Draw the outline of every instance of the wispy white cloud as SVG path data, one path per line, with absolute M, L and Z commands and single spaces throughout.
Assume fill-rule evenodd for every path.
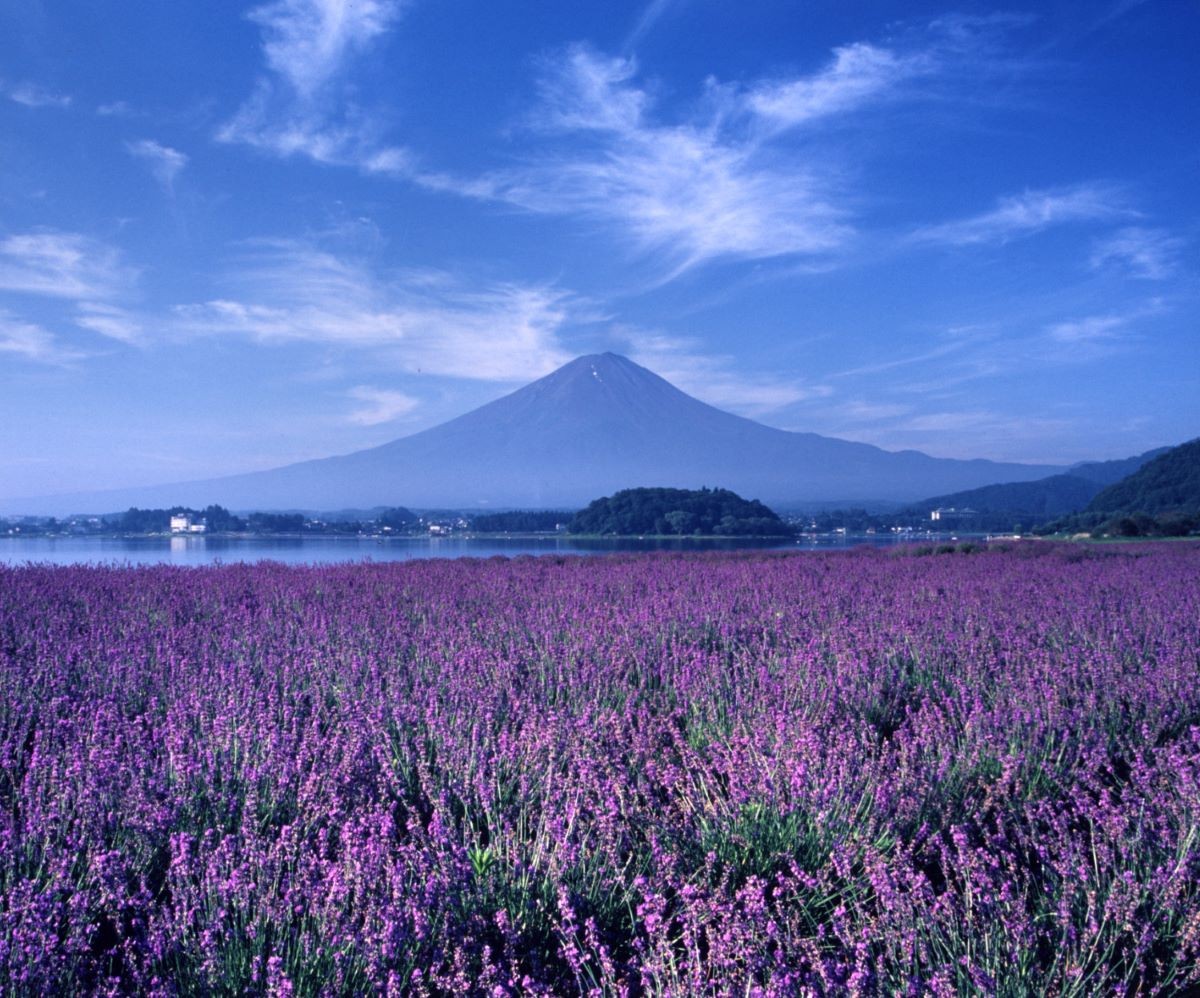
M 763 258 L 788 254 L 823 254 L 839 249 L 852 234 L 844 211 L 833 203 L 829 181 L 801 163 L 774 155 L 751 139 L 728 132 L 717 118 L 698 124 L 659 125 L 650 119 L 651 95 L 633 82 L 637 70 L 632 60 L 606 57 L 577 46 L 561 60 L 545 83 L 535 123 L 544 134 L 571 136 L 571 149 L 549 154 L 529 167 L 490 177 L 486 193 L 533 211 L 594 218 L 625 233 L 639 252 L 662 254 L 674 272 L 720 257 Z
M 356 386 L 347 393 L 350 398 L 363 404 L 350 413 L 348 420 L 356 425 L 373 426 L 392 421 L 411 412 L 419 406 L 419 400 L 400 391 L 381 389 L 368 386 Z
M 1121 229 L 1112 235 L 1096 242 L 1090 261 L 1092 267 L 1098 269 L 1113 266 L 1123 267 L 1134 277 L 1152 280 L 1162 280 L 1173 276 L 1177 272 L 1178 256 L 1184 244 L 1182 240 L 1161 229 L 1132 226 Z
M 1092 26 L 1093 30 L 1103 27 L 1112 21 L 1122 17 L 1148 2 L 1148 0 L 1114 0 Z
M 125 293 L 136 279 L 136 271 L 122 263 L 118 251 L 99 241 L 76 233 L 42 230 L 0 238 L 0 290 L 72 300 L 107 300 Z
M 1170 307 L 1162 298 L 1153 297 L 1138 305 L 1118 312 L 1074 318 L 1050 324 L 1043 332 L 1053 351 L 1048 358 L 1072 362 L 1106 356 L 1120 349 L 1127 349 L 1139 339 L 1142 322 L 1170 311 Z
M 876 374 L 912 365 L 928 363 L 961 351 L 971 345 L 971 339 L 966 337 L 954 337 L 925 350 L 899 357 L 894 357 L 830 374 L 831 378 L 848 378 Z
M 850 399 L 832 409 L 829 413 L 851 424 L 864 424 L 893 421 L 912 412 L 913 405 L 906 403 L 870 401 L 860 399 Z
M 1117 337 L 1119 333 L 1128 323 L 1128 317 L 1116 315 L 1091 316 L 1080 319 L 1052 324 L 1047 330 L 1048 337 L 1059 343 L 1091 343 L 1101 340 L 1111 340 Z
M 616 327 L 612 333 L 626 344 L 631 359 L 653 371 L 683 390 L 713 405 L 753 417 L 763 416 L 809 399 L 828 397 L 833 392 L 829 386 L 769 373 L 739 371 L 732 356 L 708 354 L 696 340 L 628 327 Z
M 382 142 L 378 124 L 351 100 L 344 79 L 355 59 L 386 33 L 401 13 L 401 0 L 279 0 L 256 8 L 247 15 L 263 29 L 263 51 L 269 72 L 258 81 L 254 93 L 217 133 L 219 141 L 245 144 L 280 157 L 302 156 L 323 164 L 355 166 L 371 173 L 396 174 L 407 172 L 409 158 L 403 150 Z
M 96 114 L 102 117 L 129 117 L 134 116 L 135 112 L 132 106 L 128 102 L 121 100 L 101 104 L 96 107 Z
M 732 85 L 710 79 L 691 106 L 665 106 L 631 57 L 613 57 L 578 44 L 545 63 L 538 100 L 528 115 L 531 142 L 523 166 L 463 181 L 442 175 L 412 175 L 417 182 L 473 197 L 503 200 L 531 211 L 589 219 L 621 233 L 637 253 L 660 257 L 667 279 L 711 260 L 800 256 L 826 266 L 855 243 L 855 209 L 849 185 L 853 169 L 843 167 L 841 146 L 824 140 L 826 130 L 876 108 L 931 97 L 945 98 L 936 85 L 953 81 L 955 95 L 978 89 L 980 77 L 996 75 L 1004 64 L 994 38 L 1015 25 L 1010 21 L 946 19 L 886 45 L 862 41 L 835 48 L 826 63 L 811 71 Z M 667 8 L 665 2 L 647 5 L 642 19 L 651 23 Z
M 1019 415 L 1002 409 L 974 406 L 961 408 L 942 407 L 924 411 L 917 411 L 846 429 L 852 438 L 890 449 L 915 448 L 936 456 L 969 459 L 984 457 L 994 460 L 1028 461 L 1050 442 L 1077 428 L 1074 421 L 1053 411 L 1037 411 Z
M 125 306 L 136 290 L 138 271 L 124 263 L 118 250 L 101 241 L 76 233 L 41 230 L 0 237 L 0 291 L 71 303 L 75 307 L 71 321 L 75 326 L 124 343 L 134 343 L 142 340 L 143 323 Z M 59 358 L 69 355 L 65 348 L 59 348 Z M 30 332 L 24 342 L 35 342 Z M 80 355 L 69 353 L 72 359 Z
M 1007 423 L 1007 415 L 987 410 L 969 409 L 953 411 L 939 411 L 913 415 L 899 421 L 892 429 L 918 433 L 941 432 L 960 432 L 971 429 L 994 428 Z
M 937 62 L 931 53 L 925 52 L 903 55 L 888 49 L 860 42 L 835 49 L 832 62 L 818 73 L 805 77 L 761 83 L 752 88 L 745 99 L 750 110 L 776 127 L 789 128 L 854 110 L 869 101 L 886 96 L 898 96 L 897 87 L 906 80 L 934 71 Z
M 14 102 L 33 109 L 48 108 L 64 109 L 72 105 L 72 98 L 68 95 L 58 94 L 31 83 L 23 83 L 12 87 L 8 91 L 8 97 Z
M 126 309 L 109 303 L 93 302 L 80 302 L 74 320 L 75 325 L 116 341 L 129 344 L 136 344 L 144 342 L 145 323 L 143 319 Z
M 175 178 L 188 162 L 188 158 L 185 154 L 151 139 L 145 139 L 127 143 L 127 148 L 131 155 L 146 163 L 155 179 L 168 195 L 173 194 Z
M 681 0 L 650 0 L 643 9 L 634 27 L 625 41 L 624 48 L 627 52 L 636 47 L 644 37 L 672 6 L 681 5 Z
M 277 0 L 251 10 L 247 17 L 262 27 L 265 38 L 263 48 L 268 63 L 272 70 L 287 81 L 300 97 L 311 98 L 341 71 L 347 59 L 363 49 L 389 28 L 399 13 L 400 5 L 396 0 Z
M 348 109 L 338 121 L 324 112 L 301 105 L 290 105 L 277 109 L 278 102 L 269 87 L 260 86 L 255 94 L 217 134 L 218 141 L 247 145 L 281 158 L 302 157 L 327 166 L 350 166 L 371 174 L 403 176 L 410 172 L 410 156 L 403 148 L 382 144 L 377 126 L 360 113 Z
M 62 364 L 78 359 L 82 355 L 60 344 L 53 334 L 39 325 L 25 321 L 6 310 L 0 309 L 0 354 L 11 354 L 32 362 L 52 364 Z
M 959 246 L 990 243 L 1004 243 L 1060 224 L 1095 222 L 1133 215 L 1120 191 L 1112 185 L 1092 183 L 1054 189 L 1028 191 L 1001 199 L 995 208 L 978 215 L 920 229 L 913 236 L 917 241 Z
M 521 166 L 474 176 L 457 176 L 420 166 L 406 149 L 386 142 L 378 122 L 350 101 L 343 81 L 354 61 L 392 27 L 402 10 L 399 0 L 281 0 L 252 10 L 250 17 L 263 28 L 266 69 L 253 94 L 217 134 L 220 140 L 247 144 L 279 156 L 302 156 L 321 163 L 353 166 L 366 172 L 405 178 L 424 187 L 481 200 L 502 201 L 534 212 L 588 219 L 619 232 L 639 254 L 657 256 L 664 280 L 711 260 L 802 256 L 826 264 L 851 244 L 856 230 L 843 176 L 805 135 L 806 147 L 784 141 L 789 133 L 845 118 L 865 108 L 920 96 L 907 82 L 959 70 L 984 51 L 992 34 L 1011 26 L 948 19 L 892 47 L 860 42 L 835 48 L 827 64 L 811 72 L 732 86 L 710 80 L 697 104 L 672 118 L 664 113 L 631 58 L 611 57 L 579 44 L 545 63 L 539 99 L 527 117 L 533 140 Z M 630 39 L 632 43 L 670 8 L 673 0 L 649 0 Z
M 187 335 L 231 335 L 247 337 L 265 344 L 308 343 L 367 351 L 399 370 L 487 381 L 522 381 L 543 375 L 570 358 L 557 341 L 559 332 L 571 313 L 569 296 L 549 286 L 505 284 L 469 288 L 443 272 L 382 273 L 365 261 L 346 259 L 302 242 L 261 243 L 236 266 L 227 297 L 175 309 L 173 327 Z

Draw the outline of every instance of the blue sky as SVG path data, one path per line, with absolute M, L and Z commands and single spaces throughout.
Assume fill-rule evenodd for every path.
M 708 0 L 482 2 L 478 0 L 308 0 L 202 4 L 24 0 L 0 5 L 0 497 L 162 482 L 250 470 L 367 447 L 436 424 L 537 378 L 579 353 L 618 350 L 705 400 L 769 424 L 946 456 L 1060 462 L 1124 456 L 1200 434 L 1200 6 L 1190 0 L 1094 0 L 1017 6 Z

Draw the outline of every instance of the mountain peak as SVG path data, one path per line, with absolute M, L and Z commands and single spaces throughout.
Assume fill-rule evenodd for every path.
M 624 356 L 610 351 L 579 356 L 558 368 L 546 377 L 568 376 L 579 373 L 592 374 L 602 377 L 607 372 L 623 371 L 629 373 L 637 373 L 644 376 L 654 376 L 651 372 Z
M 623 355 L 610 351 L 605 351 L 599 353 L 583 355 L 570 362 L 566 366 L 577 363 L 604 364 L 622 364 L 637 367 L 635 363 Z
M 604 352 L 577 357 L 509 397 L 514 404 L 552 402 L 557 405 L 592 407 L 599 404 L 615 407 L 629 412 L 646 409 L 647 403 L 667 397 L 686 397 L 661 377 L 623 356 L 612 352 Z M 688 399 L 693 405 L 702 406 L 697 400 Z M 492 405 L 504 405 L 506 400 L 502 399 Z

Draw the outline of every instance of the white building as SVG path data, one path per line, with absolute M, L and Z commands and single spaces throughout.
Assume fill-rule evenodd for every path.
M 958 508 L 950 507 L 948 508 L 940 508 L 932 510 L 930 515 L 931 521 L 959 521 L 972 518 L 979 514 L 974 510 L 969 508 Z
M 170 519 L 170 530 L 171 534 L 193 533 L 193 534 L 206 532 L 206 524 L 202 521 L 193 521 L 191 517 L 187 514 L 173 514 Z

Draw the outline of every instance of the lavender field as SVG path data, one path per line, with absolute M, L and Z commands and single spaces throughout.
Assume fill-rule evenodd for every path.
M 1173 995 L 1200 981 L 1200 547 L 1183 545 L 1097 549 L 1035 545 L 983 550 L 554 558 L 313 567 L 0 568 L 0 994 L 24 994 Z

